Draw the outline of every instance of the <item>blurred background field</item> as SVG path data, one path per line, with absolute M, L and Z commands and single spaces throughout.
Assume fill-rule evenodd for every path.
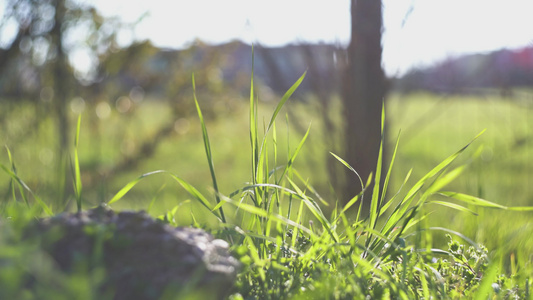
M 72 1 L 6 1 L 4 5 L 0 59 L 0 142 L 10 150 L 18 174 L 34 192 L 51 205 L 54 212 L 75 209 L 70 162 L 74 150 L 75 122 L 81 113 L 82 121 L 79 151 L 85 208 L 109 201 L 117 191 L 142 174 L 157 170 L 167 170 L 187 181 L 207 195 L 212 195 L 209 169 L 205 156 L 200 123 L 194 107 L 191 76 L 195 74 L 198 99 L 206 118 L 220 191 L 227 196 L 250 181 L 249 87 L 252 68 L 252 48 L 249 42 L 233 41 L 209 43 L 196 39 L 177 49 L 155 45 L 151 40 L 124 39 L 137 25 L 102 15 L 88 3 Z M 465 145 L 481 131 L 487 130 L 459 159 L 469 164 L 466 172 L 450 185 L 448 190 L 466 193 L 508 206 L 533 206 L 533 131 L 533 46 L 511 44 L 513 48 L 482 50 L 449 57 L 407 70 L 387 72 L 385 105 L 386 123 L 387 161 L 400 129 L 401 137 L 389 192 L 390 197 L 399 189 L 405 175 L 413 168 L 410 185 L 444 159 Z M 344 41 L 296 42 L 285 45 L 265 45 L 255 42 L 254 77 L 261 124 L 265 124 L 284 92 L 307 70 L 307 77 L 282 112 L 276 124 L 278 160 L 284 162 L 295 149 L 310 124 L 311 132 L 295 164 L 300 173 L 330 205 L 323 210 L 330 213 L 336 202 L 346 198 L 341 188 L 346 182 L 342 165 L 333 159 L 329 151 L 343 156 L 346 139 L 342 87 L 347 58 Z M 505 259 L 518 256 L 521 261 L 532 261 L 533 246 L 531 214 L 472 208 L 478 216 L 435 205 L 429 217 L 429 226 L 440 226 L 456 230 L 491 249 L 503 249 Z M 197 218 L 205 213 L 176 182 L 165 175 L 154 175 L 143 180 L 113 207 L 117 209 L 147 209 L 154 198 L 155 203 L 150 212 L 155 217 L 182 203 L 175 218 L 180 225 L 192 225 L 191 211 Z M 12 200 L 12 182 L 6 173 L 0 173 L 0 197 L 3 205 Z M 10 166 L 7 149 L 0 154 L 0 163 Z M 445 236 L 437 234 L 435 239 L 442 243 Z M 214 222 L 206 216 L 205 222 Z
M 422 176 L 441 161 L 462 147 L 483 130 L 487 130 L 460 159 L 469 162 L 468 170 L 450 186 L 449 190 L 467 193 L 509 206 L 525 206 L 533 204 L 533 191 L 530 186 L 533 166 L 530 127 L 533 114 L 532 108 L 498 96 L 439 95 L 425 92 L 404 95 L 397 93 L 390 94 L 386 104 L 388 142 L 393 144 L 400 129 L 401 135 L 397 161 L 393 173 L 391 194 L 398 189 L 409 169 L 413 169 L 412 182 Z M 98 118 L 97 107 L 87 107 L 81 112 L 82 120 L 80 153 L 85 205 L 92 206 L 108 201 L 122 187 L 142 174 L 161 169 L 173 172 L 204 192 L 212 195 L 209 170 L 205 157 L 199 119 L 193 114 L 174 120 L 166 105 L 154 99 L 145 99 L 127 113 L 121 113 L 111 105 L 105 118 Z M 37 128 L 27 128 L 34 116 L 32 107 L 17 106 L 16 110 L 4 119 L 3 139 L 12 152 L 19 176 L 39 195 L 50 203 L 56 212 L 65 209 L 64 199 L 59 199 L 61 174 L 57 172 L 56 138 L 51 120 L 44 120 Z M 287 123 L 278 121 L 277 126 L 280 160 L 286 162 L 286 151 L 293 151 L 303 134 L 302 130 L 311 123 L 311 133 L 296 163 L 297 169 L 331 205 L 341 196 L 334 190 L 328 175 L 326 159 L 333 147 L 324 142 L 324 136 L 334 134 L 323 129 L 320 113 L 310 96 L 308 102 L 298 98 L 288 105 L 291 116 L 285 111 Z M 237 98 L 231 109 L 223 110 L 207 123 L 220 190 L 227 195 L 250 182 L 250 154 L 247 98 Z M 529 215 L 472 208 L 481 216 L 476 216 L 435 205 L 431 218 L 433 225 L 444 224 L 494 248 L 503 242 L 527 252 L 533 250 L 529 237 L 531 223 Z M 157 175 L 144 180 L 115 205 L 117 209 L 146 209 L 153 198 L 157 198 L 151 214 L 158 216 L 191 197 L 169 177 Z M 174 122 L 172 133 L 155 147 L 150 155 L 128 163 L 128 156 L 142 148 L 143 138 L 152 141 L 159 125 Z M 203 208 L 193 202 L 181 207 L 177 221 L 181 224 L 191 224 L 190 205 L 194 206 L 195 214 L 203 214 Z M 3 202 L 10 201 L 10 179 L 7 174 L 1 174 Z M 267 115 L 274 109 L 275 102 L 261 103 L 261 110 Z M 74 123 L 78 114 L 71 110 L 69 116 Z M 75 205 L 72 197 L 68 198 L 70 211 Z M 7 164 L 8 158 L 4 151 L 3 162 Z M 476 151 L 480 151 L 479 157 L 472 159 Z

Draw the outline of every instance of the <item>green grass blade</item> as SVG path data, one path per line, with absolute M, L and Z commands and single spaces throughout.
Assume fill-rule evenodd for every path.
M 12 171 L 16 174 L 16 167 L 10 151 L 8 147 L 6 145 L 5 147 L 8 155 L 9 163 L 10 161 Z M 15 184 L 13 179 L 10 180 L 10 185 L 12 197 L 13 201 L 16 202 L 16 193 Z M 29 203 L 27 203 L 26 204 L 29 208 Z M 20 186 L 19 187 L 20 189 Z
M 529 206 L 523 206 L 519 207 L 507 207 L 507 210 L 514 211 L 519 211 L 524 212 L 529 211 L 533 211 L 533 207 Z
M 391 197 L 387 203 L 385 203 L 381 209 L 380 214 L 380 216 L 393 204 L 395 199 L 400 193 L 403 188 L 409 179 L 411 175 L 413 170 L 411 169 L 410 169 L 405 178 L 403 182 L 397 192 Z
M 334 220 L 335 221 L 331 223 L 335 226 L 338 222 L 340 218 L 345 216 L 346 211 L 352 207 L 355 203 L 357 203 L 362 195 L 362 192 L 359 193 L 359 194 L 355 196 L 346 204 L 338 215 Z
M 50 216 L 54 215 L 53 211 L 52 211 L 46 203 L 38 196 L 31 191 L 30 191 L 32 195 L 41 208 Z
M 393 222 L 388 222 L 384 228 L 386 232 L 390 231 L 401 218 L 405 215 L 411 204 L 414 199 L 415 195 L 419 192 L 429 179 L 433 177 L 448 167 L 461 154 L 478 138 L 483 134 L 485 130 L 483 130 L 467 144 L 462 148 L 453 154 L 448 157 L 440 163 L 429 172 L 420 179 L 409 191 L 406 196 L 402 200 L 397 207 L 398 209 L 391 215 L 390 220 Z M 428 194 L 424 194 L 418 201 L 417 206 L 418 206 L 426 201 Z
M 463 234 L 459 232 L 447 228 L 441 227 L 430 227 L 429 230 L 436 231 L 436 230 L 443 231 L 450 233 L 459 237 L 473 246 L 477 249 L 479 249 L 479 247 L 478 243 L 474 242 L 474 241 Z
M 156 171 L 155 171 L 143 174 L 135 179 L 135 180 L 131 181 L 128 183 L 113 196 L 111 200 L 109 200 L 107 204 L 110 205 L 118 201 L 123 198 L 123 196 L 127 194 L 135 185 L 143 179 L 149 176 L 156 174 L 164 173 L 167 172 L 162 170 L 158 170 Z
M 448 197 L 467 203 L 472 205 L 489 208 L 506 209 L 507 209 L 507 207 L 502 205 L 485 200 L 477 197 L 461 193 L 453 192 L 449 192 L 443 191 L 438 194 Z
M 427 221 L 427 220 L 432 213 L 433 215 L 433 212 L 429 212 L 429 213 L 423 215 L 415 219 L 413 219 L 404 227 L 400 228 L 399 233 L 397 236 L 400 236 L 404 232 L 408 231 L 415 226 L 423 222 L 423 221 Z M 419 209 L 420 206 L 415 207 L 415 208 Z M 416 228 L 419 228 L 424 225 L 421 225 Z M 427 224 L 427 222 L 423 223 L 426 224 Z
M 147 213 L 151 213 L 150 212 L 153 206 L 154 205 L 158 195 L 163 191 L 166 186 L 166 184 L 163 184 L 154 195 L 152 198 L 146 211 Z
M 78 117 L 76 132 L 74 148 L 74 186 L 75 196 L 77 207 L 77 211 L 80 212 L 82 211 L 82 186 L 80 166 L 78 153 L 81 123 L 81 113 Z
M 426 276 L 426 271 L 425 273 L 422 269 L 414 267 L 416 268 L 413 268 L 419 272 L 419 277 L 422 287 L 422 291 L 423 299 L 431 299 L 430 293 L 429 291 L 428 282 Z
M 220 209 L 223 205 L 227 203 L 225 200 L 221 199 L 221 201 L 210 210 L 215 211 L 216 211 Z
M 475 212 L 463 206 L 453 203 L 441 201 L 430 201 L 426 203 L 429 204 L 436 204 L 451 208 L 455 209 L 459 211 L 466 212 L 477 216 L 478 214 Z
M 207 199 L 196 189 L 191 185 L 184 180 L 174 174 L 164 170 L 155 171 L 143 174 L 134 180 L 125 185 L 121 190 L 119 190 L 111 200 L 109 200 L 107 204 L 110 205 L 118 201 L 124 197 L 133 187 L 143 179 L 156 174 L 167 174 L 176 181 L 192 196 L 201 204 L 214 214 L 217 218 L 221 219 L 217 212 L 212 211 L 211 205 Z
M 419 180 L 408 193 L 404 199 L 410 199 L 418 192 L 428 179 L 434 176 L 446 168 L 461 154 L 478 138 L 483 134 L 485 130 L 484 130 L 472 139 L 469 143 L 459 150 L 445 159 Z
M 389 282 L 393 282 L 395 280 L 391 278 L 389 274 L 376 267 L 367 260 L 363 258 L 358 255 L 352 255 L 352 258 L 357 265 L 357 267 L 359 267 L 363 269 L 366 273 L 373 274 L 379 277 L 386 282 L 389 281 Z M 394 288 L 394 285 L 390 286 Z
M 6 149 L 13 174 L 17 175 L 17 171 L 15 163 L 10 150 L 6 145 L 5 147 Z M 18 187 L 19 191 L 24 202 L 28 208 L 30 207 L 29 203 L 25 194 L 23 187 L 19 183 Z M 15 180 L 12 178 L 10 183 L 11 187 L 11 191 L 14 203 L 15 201 L 16 203 L 16 197 Z
M 277 161 L 278 156 L 277 143 L 277 135 L 276 124 L 274 121 L 272 131 L 272 142 L 274 154 L 274 166 L 277 166 L 278 164 L 278 159 Z M 277 182 L 276 178 L 274 178 L 274 182 Z M 271 176 L 270 173 L 269 176 Z
M 282 216 L 275 213 L 270 214 L 262 208 L 242 202 L 236 201 L 228 197 L 221 195 L 222 200 L 226 201 L 226 202 L 236 206 L 240 209 L 249 213 L 265 218 L 274 218 L 280 221 L 284 224 L 294 227 L 307 233 L 314 238 L 319 238 L 313 231 L 306 227 L 293 221 L 288 218 Z
M 211 176 L 215 193 L 215 199 L 217 204 L 220 203 L 219 193 L 214 166 L 209 138 L 207 130 L 201 109 L 198 102 L 196 94 L 196 89 L 195 85 L 194 74 L 192 76 L 193 96 L 200 121 L 202 129 L 203 138 L 205 151 L 209 166 Z M 223 223 L 227 223 L 225 217 L 222 207 L 220 207 L 220 215 Z
M 292 95 L 294 92 L 300 85 L 304 79 L 306 75 L 306 70 L 300 77 L 289 89 L 283 96 L 281 100 L 276 107 L 276 108 L 272 116 L 268 126 L 265 134 L 268 133 L 274 122 L 279 112 L 287 101 Z
M 286 173 L 291 169 L 295 161 L 307 138 L 309 134 L 311 128 L 311 124 L 310 124 L 304 136 L 301 140 L 294 152 L 290 158 L 282 174 L 279 179 L 281 181 Z M 277 182 L 278 185 L 281 182 Z
M 287 177 L 287 179 L 293 188 L 298 194 L 308 209 L 318 220 L 322 224 L 323 228 L 327 231 L 333 240 L 338 244 L 339 239 L 338 235 L 332 230 L 332 226 L 324 215 L 317 203 L 312 200 L 305 195 L 291 179 Z
M 460 175 L 461 175 L 466 168 L 466 165 L 462 165 L 448 172 L 441 174 L 427 189 L 424 193 L 425 196 L 428 196 L 437 192 L 454 180 Z
M 256 103 L 254 93 L 254 49 L 252 45 L 252 68 L 250 84 L 249 109 L 250 109 L 249 114 L 250 139 L 252 156 L 252 179 L 254 184 L 257 183 L 256 178 L 258 161 L 259 157 L 258 134 L 257 111 Z
M 333 156 L 340 162 L 350 170 L 354 173 L 355 173 L 358 178 L 360 182 L 361 188 L 361 190 L 364 190 L 364 186 L 363 181 L 361 177 L 357 171 L 344 160 L 337 155 L 332 152 L 329 153 Z
M 496 299 L 496 297 L 491 297 L 491 295 L 494 295 L 494 289 L 493 291 L 492 283 L 496 282 L 498 276 L 498 272 L 499 266 L 494 262 L 489 265 L 489 266 L 485 272 L 477 290 L 471 299 L 481 300 L 490 299 Z
M 260 257 L 258 253 L 259 253 L 259 251 L 255 245 L 253 240 L 251 237 L 247 236 L 245 239 L 246 244 L 248 244 L 248 248 L 251 250 L 249 251 L 251 258 L 252 258 L 255 265 L 258 266 L 257 271 L 259 274 L 262 282 L 266 282 L 266 276 L 265 271 L 262 267 L 266 264 L 264 262 Z
M 329 206 L 329 203 L 324 199 L 322 197 L 314 188 L 312 185 L 306 183 L 303 178 L 301 174 L 295 169 L 292 170 L 292 171 L 295 176 L 303 183 L 307 185 L 304 187 L 314 194 L 316 198 L 325 206 Z
M 380 188 L 382 167 L 383 155 L 384 131 L 385 114 L 384 105 L 382 105 L 381 124 L 381 133 L 380 144 L 377 162 L 374 181 L 373 191 L 371 199 L 369 216 L 370 222 L 370 227 L 374 230 L 379 216 L 379 211 L 378 211 L 380 203 Z
M 304 73 L 291 87 L 284 95 L 276 107 L 272 115 L 269 123 L 265 131 L 259 152 L 258 163 L 255 172 L 257 178 L 254 183 L 265 182 L 267 178 L 268 174 L 263 175 L 262 172 L 268 169 L 265 165 L 268 159 L 266 146 L 267 142 L 268 134 L 270 130 L 274 125 L 277 117 L 280 111 L 291 96 L 301 83 L 305 77 L 306 73 L 305 71 Z M 295 158 L 308 135 L 310 129 L 310 125 L 309 128 L 298 148 L 291 159 L 290 159 L 286 169 L 280 177 L 280 180 L 288 169 L 292 166 L 293 158 Z M 258 201 L 259 203 L 262 201 Z
M 473 196 L 461 193 L 453 192 L 449 192 L 443 191 L 445 192 L 439 192 L 439 194 L 473 205 L 488 208 L 493 208 L 506 210 L 521 211 L 533 211 L 533 206 L 523 207 L 508 207 Z
M 346 237 L 348 238 L 348 242 L 349 242 L 353 250 L 354 247 L 355 249 L 356 241 L 356 234 L 357 234 L 355 230 L 353 230 L 353 225 L 350 224 L 345 214 L 341 212 L 340 216 L 346 231 Z
M 14 181 L 18 183 L 20 187 L 24 188 L 26 190 L 31 194 L 42 209 L 50 216 L 54 215 L 53 214 L 52 210 L 48 207 L 46 203 L 43 201 L 36 195 L 33 192 L 23 180 L 16 174 L 12 171 L 7 168 L 6 166 L 0 163 L 0 168 L 4 170 Z M 28 203 L 27 198 L 26 199 L 23 195 L 25 203 Z M 24 193 L 21 194 L 24 195 Z
M 171 173 L 166 172 L 175 180 L 192 196 L 201 204 L 209 210 L 211 211 L 212 210 L 211 205 L 207 199 L 195 188 L 184 180 L 177 176 Z M 216 212 L 212 212 L 216 217 L 222 220 L 221 214 L 220 217 Z M 224 220 L 223 223 L 225 223 Z
M 303 215 L 303 211 L 304 203 L 305 202 L 301 201 L 300 204 L 295 222 L 298 224 L 301 224 L 301 220 Z M 295 248 L 297 240 L 297 232 L 296 228 L 293 232 L 291 239 L 291 247 L 294 248 Z
M 260 149 L 259 155 L 256 167 L 255 178 L 255 183 L 266 183 L 268 179 L 268 149 L 266 146 L 267 142 L 266 135 L 263 139 Z M 261 189 L 257 189 L 255 195 L 258 205 L 262 205 L 264 200 L 266 200 L 265 190 Z M 266 202 L 265 205 L 269 205 Z
M 279 185 L 266 183 L 264 184 L 255 184 L 246 186 L 242 188 L 231 193 L 229 197 L 232 198 L 237 195 L 242 193 L 243 192 L 256 189 L 257 188 L 262 188 L 266 187 L 274 189 L 277 189 L 292 195 L 296 196 L 301 199 L 297 192 L 294 191 Z
M 358 222 L 360 217 L 363 203 L 364 199 L 364 196 L 365 186 L 361 177 L 357 171 L 344 160 L 337 155 L 332 152 L 329 153 L 333 156 L 346 167 L 350 170 L 356 175 L 359 180 L 360 185 L 361 187 L 361 191 L 360 196 L 361 194 L 359 208 L 357 214 L 356 221 L 354 222 Z M 347 204 L 353 205 L 352 201 L 355 198 L 351 198 L 353 199 Z M 370 185 L 370 176 L 366 186 Z M 346 205 L 344 210 L 347 210 Z
M 378 209 L 377 216 L 379 217 L 382 213 L 382 211 L 384 211 L 388 208 L 390 204 L 388 204 L 394 200 L 394 196 L 386 205 L 385 202 L 385 198 L 387 191 L 393 167 L 398 149 L 400 139 L 401 131 L 398 134 L 395 145 L 392 155 L 388 170 L 384 181 L 380 203 L 380 207 Z
M 270 214 L 274 212 L 274 208 L 276 203 L 277 197 L 280 194 L 276 191 L 273 193 L 268 195 L 266 208 L 269 213 Z M 270 234 L 272 226 L 273 219 L 267 219 L 266 224 L 265 231 L 264 231 L 266 236 L 270 236 Z M 277 225 L 280 222 L 276 222 Z

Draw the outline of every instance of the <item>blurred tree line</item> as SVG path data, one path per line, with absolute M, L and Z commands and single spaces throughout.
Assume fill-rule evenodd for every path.
M 518 49 L 503 49 L 487 53 L 470 54 L 449 58 L 432 66 L 412 70 L 397 80 L 396 85 L 397 90 L 406 93 L 422 90 L 438 93 L 457 93 L 480 94 L 492 91 L 499 92 L 502 96 L 511 97 L 517 88 L 527 89 L 533 86 L 533 45 Z

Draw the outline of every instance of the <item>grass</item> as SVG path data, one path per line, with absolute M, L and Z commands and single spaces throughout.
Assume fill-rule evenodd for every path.
M 311 179 L 305 177 L 306 147 L 312 138 L 311 127 L 301 134 L 289 131 L 288 120 L 279 121 L 280 113 L 304 77 L 305 73 L 280 100 L 270 115 L 264 113 L 255 93 L 252 77 L 248 116 L 237 116 L 229 121 L 217 121 L 218 127 L 211 126 L 203 119 L 201 99 L 194 97 L 200 126 L 191 130 L 194 136 L 182 137 L 178 145 L 162 144 L 160 152 L 168 151 L 190 165 L 175 170 L 155 171 L 128 178 L 112 195 L 103 194 L 103 199 L 115 208 L 150 207 L 154 215 L 159 215 L 175 224 L 208 224 L 215 234 L 231 242 L 233 251 L 244 265 L 232 298 L 293 299 L 317 297 L 335 299 L 358 298 L 463 298 L 512 297 L 529 298 L 530 278 L 533 271 L 531 258 L 525 255 L 530 243 L 524 236 L 523 244 L 487 247 L 478 244 L 480 240 L 476 233 L 485 228 L 504 228 L 498 220 L 509 224 L 511 218 L 525 222 L 515 226 L 528 226 L 528 213 L 527 200 L 486 202 L 480 194 L 493 195 L 487 191 L 451 184 L 466 174 L 469 168 L 481 173 L 476 157 L 485 158 L 487 153 L 472 146 L 471 136 L 482 140 L 487 134 L 476 136 L 482 129 L 474 128 L 463 136 L 453 135 L 452 128 L 469 119 L 456 112 L 444 132 L 435 133 L 443 126 L 424 126 L 432 140 L 407 137 L 407 143 L 401 144 L 410 128 L 403 130 L 403 137 L 394 138 L 390 153 L 380 155 L 378 166 L 385 165 L 385 172 L 360 181 L 365 187 L 370 181 L 379 182 L 382 175 L 386 178 L 384 186 L 375 185 L 375 189 L 363 199 L 359 194 L 344 207 L 339 207 L 320 196 L 322 188 L 314 188 Z M 11 182 L 11 200 L 4 206 L 3 215 L 15 219 L 15 229 L 42 211 L 60 211 L 57 204 L 51 208 L 33 193 L 31 188 L 21 180 L 12 155 L 8 150 L 10 165 L 1 165 Z M 89 142 L 83 140 L 83 128 L 78 125 L 74 152 L 73 173 L 76 207 L 91 205 L 89 191 L 82 187 L 84 157 L 90 149 L 77 147 Z M 1 242 L 14 251 L 2 253 L 2 261 L 7 261 L 13 268 L 3 269 L 2 278 L 17 280 L 16 266 L 24 265 L 24 252 L 17 252 L 16 231 L 14 236 L 2 235 Z M 365 218 L 349 213 L 351 207 L 357 209 L 362 201 L 372 201 L 370 216 Z M 406 115 L 422 115 L 419 111 L 436 104 L 428 102 L 426 96 L 415 105 L 409 106 Z M 382 135 L 382 145 L 389 144 L 388 136 L 400 122 L 397 114 L 387 120 L 393 124 Z M 446 210 L 452 211 L 456 221 L 477 213 L 476 220 L 453 224 L 443 220 L 451 216 Z M 64 281 L 57 290 L 88 289 L 82 284 Z M 400 175 L 398 170 L 419 159 L 419 166 Z M 139 168 L 154 171 L 153 162 L 147 160 Z M 391 100 L 386 109 L 400 110 L 399 104 Z M 229 133 L 240 138 L 224 143 Z M 186 148 L 186 155 L 176 154 L 176 148 Z M 335 155 L 340 165 L 350 168 L 340 157 Z M 218 156 L 233 157 L 226 164 Z M 211 178 L 211 189 L 205 189 L 207 178 Z M 136 198 L 145 199 L 137 204 L 130 201 Z M 426 155 L 415 154 L 429 147 Z M 315 171 L 319 182 L 325 176 Z M 18 209 L 19 196 L 25 208 Z M 448 185 L 453 190 L 458 187 L 460 192 L 449 192 Z M 208 135 L 208 130 L 215 129 L 216 134 Z M 242 142 L 248 135 L 249 146 Z M 517 155 L 527 156 L 527 149 Z M 378 199 L 380 188 L 384 198 Z M 475 228 L 482 221 L 484 228 Z M 492 213 L 501 215 L 495 220 Z M 38 272 L 22 268 L 25 272 Z M 242 126 L 243 119 L 249 126 Z
M 447 250 L 433 248 L 430 230 L 444 230 L 468 240 L 464 235 L 445 228 L 427 228 L 422 226 L 429 214 L 423 212 L 431 196 L 438 193 L 473 206 L 520 211 L 532 211 L 533 207 L 507 207 L 461 193 L 440 191 L 464 171 L 464 165 L 451 168 L 452 164 L 468 147 L 472 141 L 440 163 L 408 189 L 404 197 L 396 200 L 397 193 L 387 201 L 379 198 L 381 188 L 383 197 L 386 193 L 398 145 L 395 146 L 383 186 L 376 184 L 372 193 L 370 215 L 365 219 L 359 218 L 363 195 L 355 196 L 344 208 L 334 209 L 331 217 L 326 217 L 315 200 L 321 200 L 320 195 L 308 196 L 313 190 L 306 181 L 295 177 L 296 170 L 291 167 L 307 136 L 308 131 L 286 164 L 280 168 L 276 166 L 269 172 L 268 132 L 285 100 L 285 95 L 276 108 L 261 140 L 257 135 L 256 103 L 254 99 L 252 77 L 250 101 L 250 121 L 252 153 L 252 183 L 222 199 L 226 202 L 249 213 L 253 217 L 227 229 L 233 232 L 242 255 L 241 260 L 249 267 L 242 276 L 238 292 L 245 294 L 244 298 L 253 297 L 277 299 L 305 295 L 307 291 L 320 297 L 345 298 L 368 296 L 372 298 L 453 298 L 467 296 L 477 298 L 500 293 L 503 287 L 505 297 L 515 295 L 528 297 L 528 282 L 526 278 L 522 289 L 509 285 L 496 277 L 499 264 L 490 260 L 486 248 L 473 242 L 468 249 L 450 237 Z M 374 182 L 380 182 L 383 153 L 384 134 L 382 129 L 382 142 Z M 469 209 L 452 202 L 442 201 L 436 203 L 464 212 Z M 359 211 L 355 217 L 346 214 L 349 208 L 359 203 Z M 302 217 L 304 209 L 311 217 L 310 226 L 305 226 Z M 277 153 L 275 130 L 271 138 L 274 153 Z M 338 160 L 357 174 L 345 161 L 335 155 Z M 299 210 L 294 218 L 290 213 L 293 206 Z M 321 284 L 337 275 L 336 280 L 325 285 Z M 440 255 L 448 256 L 450 260 L 435 257 Z M 221 202 L 214 208 L 221 208 L 225 202 Z M 299 79 L 287 94 L 300 83 Z M 383 112 L 382 125 L 384 129 L 385 117 Z M 280 177 L 274 176 L 282 169 Z M 300 179 L 300 186 L 294 182 Z M 288 203 L 286 210 L 282 203 Z

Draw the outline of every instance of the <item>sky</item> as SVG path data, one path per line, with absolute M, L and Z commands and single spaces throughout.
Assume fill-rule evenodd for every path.
M 237 39 L 250 43 L 260 43 L 266 46 L 280 46 L 288 43 L 311 42 L 323 42 L 347 45 L 350 38 L 350 0 L 344 0 L 129 0 L 76 0 L 83 3 L 92 4 L 105 16 L 117 16 L 126 22 L 138 22 L 133 32 L 124 31 L 119 34 L 119 40 L 124 46 L 132 41 L 150 39 L 155 46 L 174 48 L 184 48 L 196 39 L 211 43 L 221 43 Z M 486 52 L 507 48 L 514 49 L 533 45 L 533 0 L 383 0 L 384 27 L 383 38 L 383 67 L 388 75 L 400 75 L 412 68 L 427 66 L 447 58 L 469 53 Z

